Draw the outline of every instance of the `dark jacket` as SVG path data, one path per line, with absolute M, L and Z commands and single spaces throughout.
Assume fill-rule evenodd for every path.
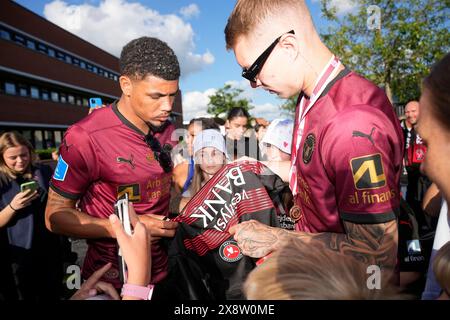
M 253 219 L 270 226 L 279 226 L 279 216 L 286 215 L 281 199 L 281 192 L 285 187 L 285 183 L 261 163 L 250 163 L 246 162 L 239 165 L 235 163 L 224 166 L 191 200 L 181 214 L 175 220 L 181 223 L 169 248 L 169 275 L 167 280 L 173 287 L 171 298 L 182 300 L 209 300 L 244 299 L 242 285 L 248 274 L 255 266 L 256 259 L 242 255 L 236 243 L 228 232 L 229 228 L 236 223 Z

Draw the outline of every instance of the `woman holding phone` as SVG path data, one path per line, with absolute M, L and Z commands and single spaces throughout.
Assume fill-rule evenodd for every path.
M 33 160 L 35 156 L 33 147 L 23 136 L 15 132 L 5 132 L 0 137 L 0 288 L 0 300 L 38 300 L 59 299 L 61 286 L 62 268 L 58 236 L 52 234 L 45 228 L 44 215 L 48 185 L 52 174 L 51 167 L 35 164 Z

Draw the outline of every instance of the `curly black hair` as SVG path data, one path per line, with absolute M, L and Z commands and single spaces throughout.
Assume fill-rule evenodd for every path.
M 159 78 L 170 81 L 179 79 L 180 75 L 180 69 L 177 57 L 172 49 L 164 42 L 156 38 L 150 37 L 142 37 L 133 40 L 123 47 L 119 62 L 121 75 L 125 75 L 137 79 L 142 80 L 148 75 L 152 75 Z

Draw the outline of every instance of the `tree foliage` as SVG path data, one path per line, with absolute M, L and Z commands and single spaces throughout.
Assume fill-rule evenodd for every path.
M 217 90 L 215 94 L 210 96 L 210 100 L 208 104 L 207 112 L 217 117 L 220 115 L 228 113 L 228 111 L 235 107 L 241 107 L 248 111 L 254 107 L 251 104 L 251 100 L 246 98 L 241 97 L 241 95 L 244 90 L 239 88 L 233 88 L 230 84 L 226 84 L 225 86 Z
M 295 112 L 298 96 L 294 96 L 290 98 L 285 100 L 284 100 L 280 107 L 284 112 L 284 113 L 293 118 L 295 116 Z
M 385 89 L 388 97 L 401 104 L 419 97 L 421 81 L 430 72 L 430 67 L 440 59 L 448 52 L 450 35 L 449 30 L 449 0 L 413 0 L 403 1 L 381 0 L 357 0 L 358 7 L 349 14 L 337 15 L 336 9 L 331 6 L 332 0 L 321 0 L 322 15 L 331 22 L 327 31 L 321 34 L 326 44 L 341 60 L 348 67 L 364 76 Z M 380 19 L 376 20 L 378 11 Z

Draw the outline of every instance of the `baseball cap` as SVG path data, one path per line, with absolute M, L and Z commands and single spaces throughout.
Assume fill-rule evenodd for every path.
M 291 154 L 291 149 L 293 134 L 293 127 L 294 125 L 292 120 L 288 119 L 275 119 L 270 123 L 264 136 L 261 142 L 263 144 L 269 144 L 273 145 L 282 151 L 288 154 Z
M 195 155 L 201 148 L 209 147 L 213 147 L 222 152 L 228 157 L 226 150 L 225 144 L 225 140 L 220 131 L 213 129 L 207 129 L 198 133 L 195 137 L 193 143 L 193 150 Z

